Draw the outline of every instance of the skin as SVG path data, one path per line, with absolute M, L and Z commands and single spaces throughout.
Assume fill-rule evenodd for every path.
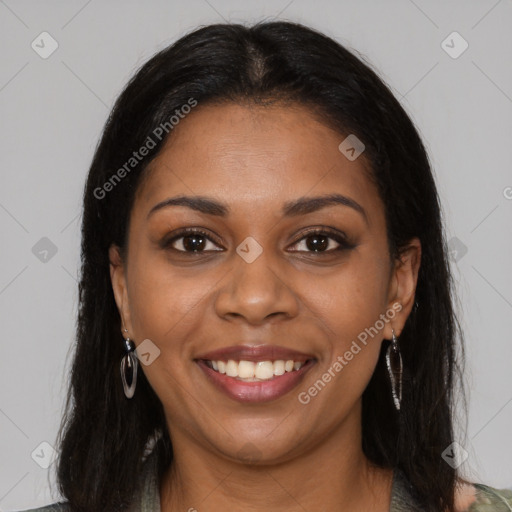
M 351 162 L 337 149 L 344 136 L 328 127 L 301 106 L 246 106 L 226 104 L 198 107 L 177 125 L 138 191 L 130 219 L 127 258 L 123 261 L 115 245 L 110 250 L 112 286 L 126 333 L 137 344 L 148 338 L 160 349 L 160 356 L 142 369 L 163 404 L 175 453 L 175 460 L 161 481 L 160 492 L 163 512 L 190 510 L 306 511 L 389 511 L 393 472 L 372 467 L 361 449 L 361 396 L 375 368 L 382 340 L 400 334 L 413 305 L 421 254 L 420 241 L 413 238 L 400 260 L 392 260 L 387 245 L 384 206 L 367 174 L 368 163 L 363 155 Z M 212 386 L 194 360 L 201 353 L 236 344 L 275 344 L 313 354 L 317 361 L 297 388 L 270 403 L 239 404 Z M 298 393 L 311 387 L 351 345 L 358 335 L 373 324 L 395 304 L 402 305 L 400 310 L 307 405 L 299 403 Z M 336 192 L 351 198 L 364 208 L 367 218 L 348 206 L 334 205 L 295 217 L 283 217 L 281 211 L 284 202 Z M 231 212 L 225 217 L 204 214 L 183 206 L 169 206 L 148 214 L 157 203 L 181 195 L 206 196 L 226 204 Z M 159 243 L 184 227 L 198 227 L 212 235 L 200 253 L 186 252 L 182 237 L 163 248 Z M 347 235 L 354 248 L 335 251 L 341 245 L 333 238 L 316 253 L 306 230 L 328 226 Z M 254 238 L 264 251 L 253 263 L 247 263 L 235 250 L 248 235 Z M 243 460 L 242 448 L 253 455 L 253 463 Z

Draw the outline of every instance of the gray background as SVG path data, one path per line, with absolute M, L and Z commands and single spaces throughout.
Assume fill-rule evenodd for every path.
M 448 1 L 405 0 L 377 1 L 266 0 L 257 2 L 220 0 L 158 1 L 71 1 L 65 2 L 0 0 L 0 42 L 2 47 L 0 73 L 1 152 L 0 223 L 1 236 L 0 271 L 1 372 L 0 381 L 0 510 L 42 505 L 55 499 L 48 485 L 49 470 L 40 467 L 31 456 L 44 462 L 51 452 L 40 442 L 54 443 L 62 407 L 75 319 L 81 197 L 84 179 L 109 109 L 131 74 L 154 53 L 198 25 L 225 21 L 255 21 L 264 18 L 282 18 L 310 24 L 363 54 L 389 84 L 417 124 L 427 144 L 436 173 L 453 252 L 452 264 L 460 298 L 459 310 L 465 332 L 468 359 L 466 379 L 470 399 L 466 440 L 463 428 L 457 436 L 469 456 L 463 467 L 469 478 L 499 487 L 512 486 L 512 364 L 512 279 L 511 264 L 512 176 L 511 167 L 512 117 L 512 0 Z M 60 46 L 45 60 L 30 45 L 44 30 L 50 33 Z M 440 44 L 456 30 L 470 46 L 457 58 L 452 58 Z M 447 39 L 452 53 L 462 48 L 460 39 Z

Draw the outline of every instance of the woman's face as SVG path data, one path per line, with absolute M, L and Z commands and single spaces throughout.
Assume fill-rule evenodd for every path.
M 398 336 L 413 304 L 420 253 L 419 243 L 415 239 L 399 267 L 389 257 L 383 204 L 367 175 L 364 153 L 356 159 L 337 148 L 346 137 L 323 125 L 305 107 L 217 105 L 200 105 L 177 125 L 137 193 L 130 220 L 127 260 L 122 262 L 115 247 L 110 250 L 112 282 L 119 310 L 129 335 L 138 346 L 146 339 L 140 365 L 164 407 L 173 442 L 187 441 L 207 452 L 234 459 L 277 463 L 306 452 L 329 436 L 359 436 L 360 408 L 362 394 L 374 370 L 383 338 L 390 339 L 392 326 Z M 189 203 L 171 204 L 170 200 L 187 196 Z M 336 195 L 338 201 L 314 200 Z M 181 233 L 186 228 L 202 233 Z

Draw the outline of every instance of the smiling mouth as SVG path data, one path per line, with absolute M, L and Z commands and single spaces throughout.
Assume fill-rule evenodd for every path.
M 206 365 L 211 369 L 216 372 L 243 382 L 262 382 L 272 380 L 287 373 L 295 372 L 299 370 L 311 360 L 300 361 L 296 361 L 289 359 L 255 361 L 227 359 L 227 361 L 223 360 L 203 360 Z

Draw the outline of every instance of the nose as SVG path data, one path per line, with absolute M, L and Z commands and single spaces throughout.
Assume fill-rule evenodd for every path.
M 234 257 L 232 269 L 223 281 L 224 285 L 216 296 L 215 306 L 217 315 L 225 319 L 239 318 L 252 325 L 260 325 L 272 318 L 290 319 L 297 315 L 298 309 L 298 301 L 288 274 L 267 256 L 269 251 L 264 250 L 256 260 L 249 263 L 237 254 Z

